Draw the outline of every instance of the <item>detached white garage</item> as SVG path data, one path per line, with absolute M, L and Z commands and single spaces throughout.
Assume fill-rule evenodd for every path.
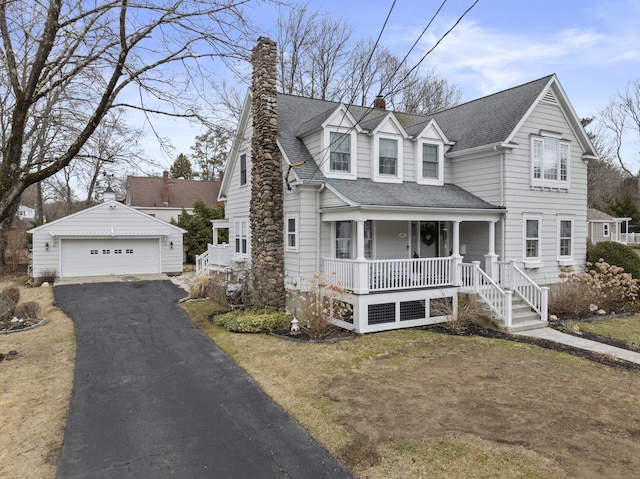
M 182 272 L 183 247 L 183 229 L 152 217 L 115 201 L 108 201 L 93 207 L 30 230 L 33 235 L 33 277 L 39 277 L 46 271 L 55 271 L 59 277 L 165 273 L 173 273 Z

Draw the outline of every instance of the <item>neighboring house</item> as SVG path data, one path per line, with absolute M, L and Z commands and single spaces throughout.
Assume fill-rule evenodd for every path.
M 182 260 L 183 244 L 182 237 L 184 230 L 143 213 L 113 200 L 109 200 L 105 202 L 30 230 L 33 235 L 32 249 L 33 253 L 32 274 L 36 278 L 54 270 L 59 277 L 123 274 L 174 273 L 182 272 L 183 265 Z
M 632 234 L 627 235 L 631 218 L 617 218 L 598 210 L 588 207 L 587 214 L 588 229 L 587 227 L 588 240 L 593 244 L 605 241 L 613 241 L 627 243 L 627 239 L 633 242 L 632 238 L 626 238 Z
M 18 219 L 22 221 L 30 221 L 35 220 L 36 216 L 36 210 L 34 209 L 21 204 L 18 208 L 17 215 Z
M 277 144 L 282 155 L 284 274 L 288 292 L 303 291 L 316 271 L 351 291 L 345 300 L 353 305 L 353 317 L 338 321 L 341 326 L 363 332 L 415 326 L 446 320 L 435 313 L 434 302 L 449 301 L 455 311 L 458 291 L 475 291 L 508 330 L 546 325 L 548 285 L 557 282 L 561 269 L 582 267 L 586 260 L 587 216 L 587 161 L 596 157 L 593 147 L 555 74 L 430 115 L 407 114 L 385 110 L 384 100 L 378 98 L 374 109 L 282 94 L 277 95 Z M 229 228 L 230 245 L 210 245 L 207 253 L 199 258 L 198 269 L 251 261 L 251 243 L 252 145 L 273 141 L 252 136 L 266 128 L 253 124 L 252 96 L 247 96 L 218 197 L 225 202 L 225 221 L 213 221 L 214 229 Z M 535 319 L 529 317 L 532 309 L 538 313 Z
M 164 171 L 162 177 L 146 177 L 128 176 L 127 183 L 126 205 L 167 222 L 178 221 L 183 208 L 189 213 L 193 213 L 193 205 L 198 198 L 210 205 L 216 204 L 221 181 L 205 181 L 169 178 L 168 172 Z

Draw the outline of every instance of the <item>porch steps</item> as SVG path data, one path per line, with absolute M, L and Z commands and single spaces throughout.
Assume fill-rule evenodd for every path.
M 548 321 L 541 321 L 537 313 L 533 311 L 529 305 L 519 296 L 515 294 L 512 297 L 512 325 L 508 327 L 501 324 L 497 321 L 493 321 L 494 326 L 501 331 L 512 333 L 544 328 L 548 326 Z M 483 304 L 483 309 L 488 309 L 488 306 Z

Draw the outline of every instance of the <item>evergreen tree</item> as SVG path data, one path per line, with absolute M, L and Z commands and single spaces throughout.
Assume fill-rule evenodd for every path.
M 629 190 L 625 190 L 622 196 L 611 201 L 607 213 L 617 218 L 631 218 L 630 225 L 640 225 L 640 212 L 634 194 Z M 626 224 L 622 223 L 622 229 L 624 230 Z
M 175 178 L 194 179 L 194 174 L 191 162 L 185 154 L 179 154 L 174 162 L 170 168 L 170 177 Z
M 188 232 L 183 235 L 183 241 L 184 249 L 187 254 L 187 262 L 194 262 L 196 255 L 201 254 L 207 250 L 207 244 L 212 241 L 212 232 L 211 219 L 224 219 L 224 207 L 222 204 L 216 205 L 208 205 L 201 199 L 197 199 L 193 206 L 193 214 L 187 213 L 185 209 L 183 208 L 179 221 L 172 220 L 171 223 L 184 229 Z

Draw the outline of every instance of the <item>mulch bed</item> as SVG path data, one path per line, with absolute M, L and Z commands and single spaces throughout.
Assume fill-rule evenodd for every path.
M 421 328 L 445 334 L 464 336 L 480 336 L 489 338 L 502 339 L 539 346 L 544 348 L 566 353 L 602 364 L 627 370 L 640 370 L 640 365 L 632 362 L 621 359 L 605 354 L 598 353 L 551 341 L 539 338 L 516 335 L 474 325 L 470 325 L 459 331 L 455 331 L 437 323 L 436 325 L 428 326 Z M 580 335 L 586 339 L 593 339 L 584 335 Z M 618 341 L 611 338 L 606 338 L 611 341 Z M 615 344 L 610 344 L 618 347 L 623 347 Z M 604 341 L 598 341 L 609 345 Z M 623 349 L 630 349 L 626 347 Z
M 0 320 L 0 334 L 4 334 L 14 332 L 16 332 L 34 327 L 43 321 L 43 319 L 22 319 L 13 318 L 5 320 Z
M 361 335 L 349 330 L 347 330 L 330 324 L 322 338 L 312 338 L 306 331 L 302 330 L 295 332 L 293 332 L 288 329 L 280 329 L 271 331 L 270 334 L 277 337 L 293 341 L 311 343 L 315 343 L 332 342 L 347 339 L 352 339 Z

